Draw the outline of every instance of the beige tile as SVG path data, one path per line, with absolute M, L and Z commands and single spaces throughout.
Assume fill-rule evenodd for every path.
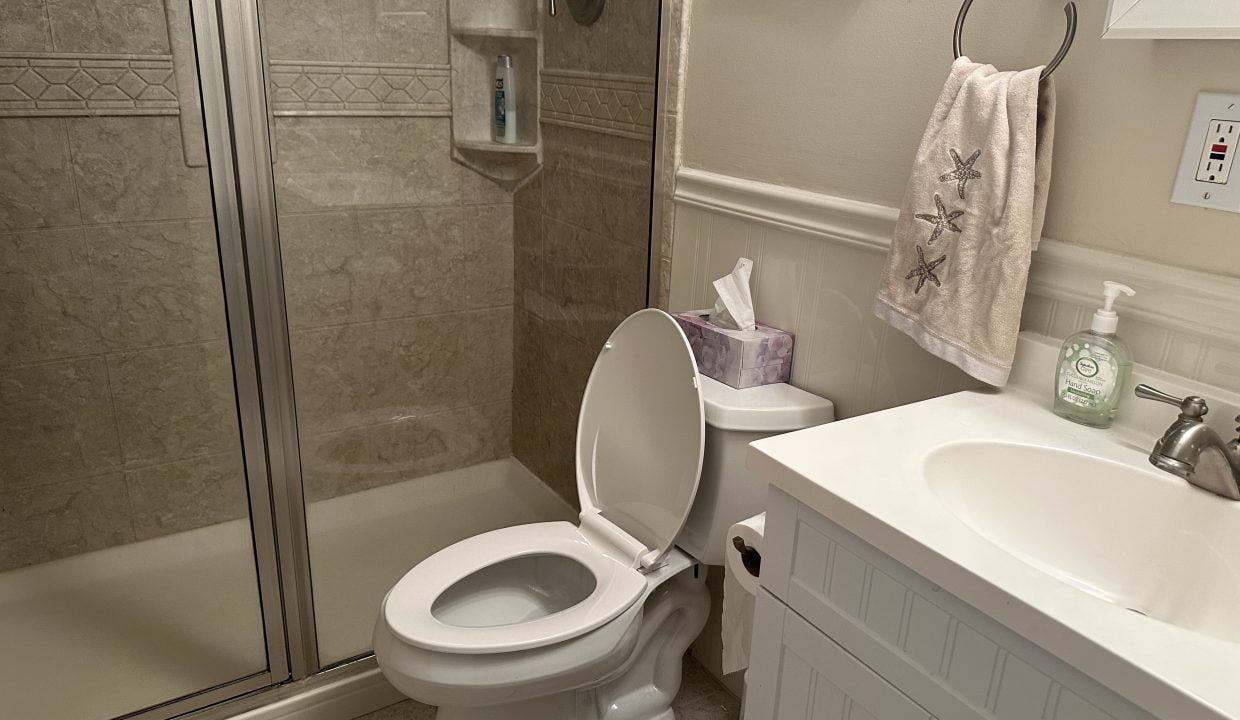
M 293 333 L 292 346 L 301 433 L 311 435 L 401 420 L 510 397 L 512 384 L 512 338 L 511 309 L 507 308 L 307 330 Z
M 511 205 L 419 208 L 352 213 L 322 213 L 288 216 L 280 222 L 291 325 L 297 328 L 394 318 L 509 305 L 512 301 L 513 266 Z
M 80 230 L 34 231 L 12 235 L 0 235 L 0 366 L 97 353 L 101 346 L 93 304 L 94 292 L 85 249 Z
M 127 471 L 125 475 L 135 539 L 142 540 L 207 526 L 249 516 L 245 473 L 240 452 L 229 452 Z
M 540 285 L 539 262 L 542 255 L 542 215 L 536 210 L 532 210 L 516 204 L 513 211 L 514 278 L 515 300 L 519 306 L 523 306 L 522 297 L 528 292 L 537 292 Z
M 136 222 L 150 220 L 209 218 L 213 213 L 207 168 L 187 168 L 185 163 L 179 123 L 176 117 L 92 117 L 68 119 L 76 183 L 81 203 L 83 220 L 87 223 Z
M 376 463 L 403 479 L 408 479 L 494 460 L 509 456 L 511 445 L 511 402 L 506 401 L 465 408 L 371 428 Z
M 74 225 L 81 223 L 74 187 L 69 147 L 66 139 L 65 120 L 58 118 L 5 118 L 0 120 L 0 172 L 0 230 L 7 230 Z
M 0 47 L 6 52 L 45 52 L 52 50 L 50 30 L 45 9 L 44 0 L 6 0 L 0 7 Z
M 543 209 L 543 188 L 545 172 L 545 167 L 543 171 L 538 173 L 529 181 L 517 191 L 513 195 L 514 204 L 523 208 L 542 213 Z
M 316 118 L 283 117 L 275 119 L 279 161 L 276 168 L 278 201 L 282 212 L 419 205 L 458 204 L 494 204 L 511 202 L 511 194 L 478 174 L 453 162 L 450 157 L 450 119 L 444 118 Z
M 344 59 L 343 37 L 341 28 L 343 3 L 333 0 L 263 0 L 262 5 L 262 16 L 264 23 L 264 45 L 268 58 L 274 60 L 297 61 L 330 61 L 339 62 Z
M 279 221 L 282 262 L 290 328 L 322 326 L 366 319 L 367 311 L 373 310 L 375 301 L 389 298 L 395 283 L 403 282 L 403 275 L 398 250 L 368 238 L 363 244 L 357 234 L 356 215 L 350 211 L 283 216 Z
M 100 53 L 165 54 L 170 53 L 163 0 L 46 0 L 54 47 L 59 52 Z M 167 0 L 184 3 L 189 0 Z
M 642 248 L 649 247 L 652 152 L 652 143 L 605 135 L 579 129 L 548 126 L 545 133 L 546 159 L 542 192 L 545 212 L 552 217 L 618 241 Z
M 127 350 L 153 346 L 189 343 L 224 338 L 227 334 L 220 267 L 214 223 L 206 221 L 96 227 L 85 230 L 88 252 L 97 295 L 100 330 L 109 349 Z
M 371 439 L 373 425 L 318 435 L 307 435 L 303 432 L 299 445 L 303 480 L 307 501 L 312 502 L 390 484 L 400 479 L 394 469 L 377 463 Z
M 0 489 L 98 475 L 119 467 L 121 459 L 105 367 L 102 359 L 88 358 L 0 371 L 0 437 L 6 438 L 0 445 Z
M 134 539 L 126 498 L 124 481 L 120 474 L 111 474 L 82 480 L 75 480 L 41 487 L 0 490 L 0 571 L 44 562 L 130 542 Z
M 231 362 L 227 341 L 214 341 L 208 343 L 161 348 L 108 356 L 108 372 L 115 404 L 120 439 L 126 463 L 130 466 L 139 466 L 204 455 L 235 452 L 239 446 Z
M 406 700 L 357 718 L 357 720 L 435 720 L 437 710 L 433 707 L 422 704 L 412 700 Z
M 576 427 L 582 396 L 596 355 L 577 340 L 562 333 L 528 313 L 517 311 L 514 335 L 513 434 L 513 454 L 565 499 L 575 505 L 577 501 L 574 460 Z
M 448 64 L 447 3 L 442 0 L 361 0 L 344 5 L 342 15 L 343 60 L 359 62 L 418 64 Z

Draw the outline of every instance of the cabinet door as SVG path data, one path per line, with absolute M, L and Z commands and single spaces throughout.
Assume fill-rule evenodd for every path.
M 760 590 L 755 609 L 755 624 L 745 712 L 746 720 L 933 720 L 928 713 L 765 590 Z

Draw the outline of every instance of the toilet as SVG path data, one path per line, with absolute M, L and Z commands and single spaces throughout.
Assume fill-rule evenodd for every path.
M 830 402 L 782 383 L 739 391 L 699 375 L 690 347 L 677 322 L 661 310 L 645 309 L 630 316 L 617 327 L 600 353 L 586 387 L 578 424 L 576 458 L 578 492 L 582 508 L 578 524 L 551 522 L 516 526 L 474 536 L 439 551 L 410 570 L 384 597 L 374 633 L 374 649 L 382 673 L 398 690 L 419 701 L 439 707 L 437 720 L 674 720 L 670 704 L 679 689 L 682 657 L 705 623 L 710 604 L 702 564 L 723 565 L 727 528 L 763 509 L 767 489 L 743 470 L 745 447 L 757 438 L 832 421 L 835 410 Z

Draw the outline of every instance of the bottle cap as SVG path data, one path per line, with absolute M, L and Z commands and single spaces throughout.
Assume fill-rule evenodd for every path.
M 1118 315 L 1113 308 L 1116 299 L 1122 294 L 1130 297 L 1136 294 L 1135 290 L 1124 284 L 1112 281 L 1104 281 L 1104 306 L 1095 312 L 1091 326 L 1091 330 L 1097 333 L 1109 335 L 1115 335 L 1118 324 Z

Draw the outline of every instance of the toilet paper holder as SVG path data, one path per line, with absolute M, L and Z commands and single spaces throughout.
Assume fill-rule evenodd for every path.
M 761 554 L 757 549 L 749 545 L 740 537 L 736 536 L 732 540 L 733 545 L 739 554 L 743 566 L 748 573 L 754 577 L 759 577 L 761 565 Z

